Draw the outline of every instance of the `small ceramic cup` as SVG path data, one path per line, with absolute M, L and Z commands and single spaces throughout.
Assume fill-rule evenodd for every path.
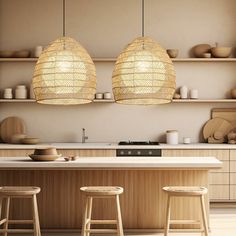
M 184 137 L 183 139 L 183 143 L 186 144 L 190 144 L 191 142 L 191 138 L 189 137 Z

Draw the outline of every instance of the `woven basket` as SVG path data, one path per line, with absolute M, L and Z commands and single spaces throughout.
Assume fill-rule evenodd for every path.
M 37 103 L 61 105 L 82 104 L 91 102 L 94 98 L 96 91 L 96 75 L 95 66 L 91 58 L 85 49 L 74 39 L 67 37 L 62 37 L 52 42 L 43 52 L 38 59 L 35 69 L 33 79 L 33 87 Z
M 116 62 L 112 78 L 112 85 L 114 97 L 117 103 L 128 104 L 137 104 L 144 105 L 168 103 L 172 100 L 176 85 L 175 80 L 175 72 L 173 64 L 166 52 L 160 45 L 148 37 L 139 37 L 129 44 L 126 47 L 119 56 Z

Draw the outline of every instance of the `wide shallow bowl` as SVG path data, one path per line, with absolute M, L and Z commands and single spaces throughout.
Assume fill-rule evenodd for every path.
M 14 55 L 16 58 L 26 58 L 30 56 L 30 51 L 28 50 L 23 50 L 19 51 L 16 51 Z
M 30 154 L 29 156 L 32 160 L 37 161 L 54 161 L 60 157 L 61 157 L 61 154 L 57 155 L 38 155 Z
M 227 58 L 231 55 L 232 51 L 232 48 L 230 47 L 213 47 L 212 49 L 211 47 L 211 52 L 214 57 L 217 58 Z
M 56 148 L 52 147 L 48 148 L 38 148 L 34 150 L 34 155 L 58 155 Z
M 38 144 L 40 140 L 39 138 L 34 138 L 26 137 L 28 138 L 23 138 L 21 141 L 22 144 Z
M 0 53 L 0 57 L 3 58 L 9 58 L 14 57 L 15 51 L 7 50 L 1 50 Z
M 20 144 L 23 138 L 24 139 L 26 136 L 26 134 L 13 134 L 10 139 L 10 143 L 15 144 Z

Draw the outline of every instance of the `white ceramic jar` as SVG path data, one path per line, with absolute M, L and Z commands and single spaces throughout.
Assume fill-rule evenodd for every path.
M 33 89 L 33 84 L 31 84 L 30 87 L 30 99 L 35 99 L 35 95 Z
M 110 92 L 106 92 L 104 93 L 103 94 L 103 98 L 106 99 L 111 99 L 111 93 Z
M 169 144 L 174 145 L 178 144 L 178 131 L 176 130 L 167 130 L 166 133 L 166 143 Z
M 188 90 L 187 86 L 182 86 L 180 89 L 180 93 L 181 99 L 187 99 L 188 97 Z
M 27 89 L 25 85 L 18 85 L 15 90 L 15 99 L 27 99 Z
M 189 137 L 184 137 L 183 139 L 183 143 L 186 144 L 190 144 L 191 142 L 191 138 Z
M 35 57 L 39 57 L 41 54 L 43 50 L 43 46 L 36 46 L 34 50 L 33 56 Z
M 5 88 L 4 91 L 3 98 L 6 99 L 12 99 L 13 97 L 12 88 Z
M 95 95 L 95 99 L 103 99 L 103 93 L 96 93 Z
M 196 89 L 191 89 L 190 92 L 190 98 L 193 99 L 198 99 L 198 90 Z

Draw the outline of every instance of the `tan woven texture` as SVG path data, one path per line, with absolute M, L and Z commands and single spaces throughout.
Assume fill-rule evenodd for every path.
M 36 65 L 33 78 L 33 86 L 36 99 L 38 103 L 59 105 L 82 104 L 91 102 L 94 98 L 96 91 L 96 73 L 95 66 L 91 58 L 85 49 L 74 39 L 67 37 L 62 37 L 52 42 L 43 52 L 40 56 Z
M 129 44 L 126 47 L 119 56 L 116 62 L 112 78 L 112 83 L 114 98 L 117 103 L 130 104 L 138 104 L 142 105 L 159 104 L 167 103 L 171 102 L 176 86 L 175 80 L 176 78 L 173 64 L 166 52 L 160 45 L 148 37 L 139 37 Z

